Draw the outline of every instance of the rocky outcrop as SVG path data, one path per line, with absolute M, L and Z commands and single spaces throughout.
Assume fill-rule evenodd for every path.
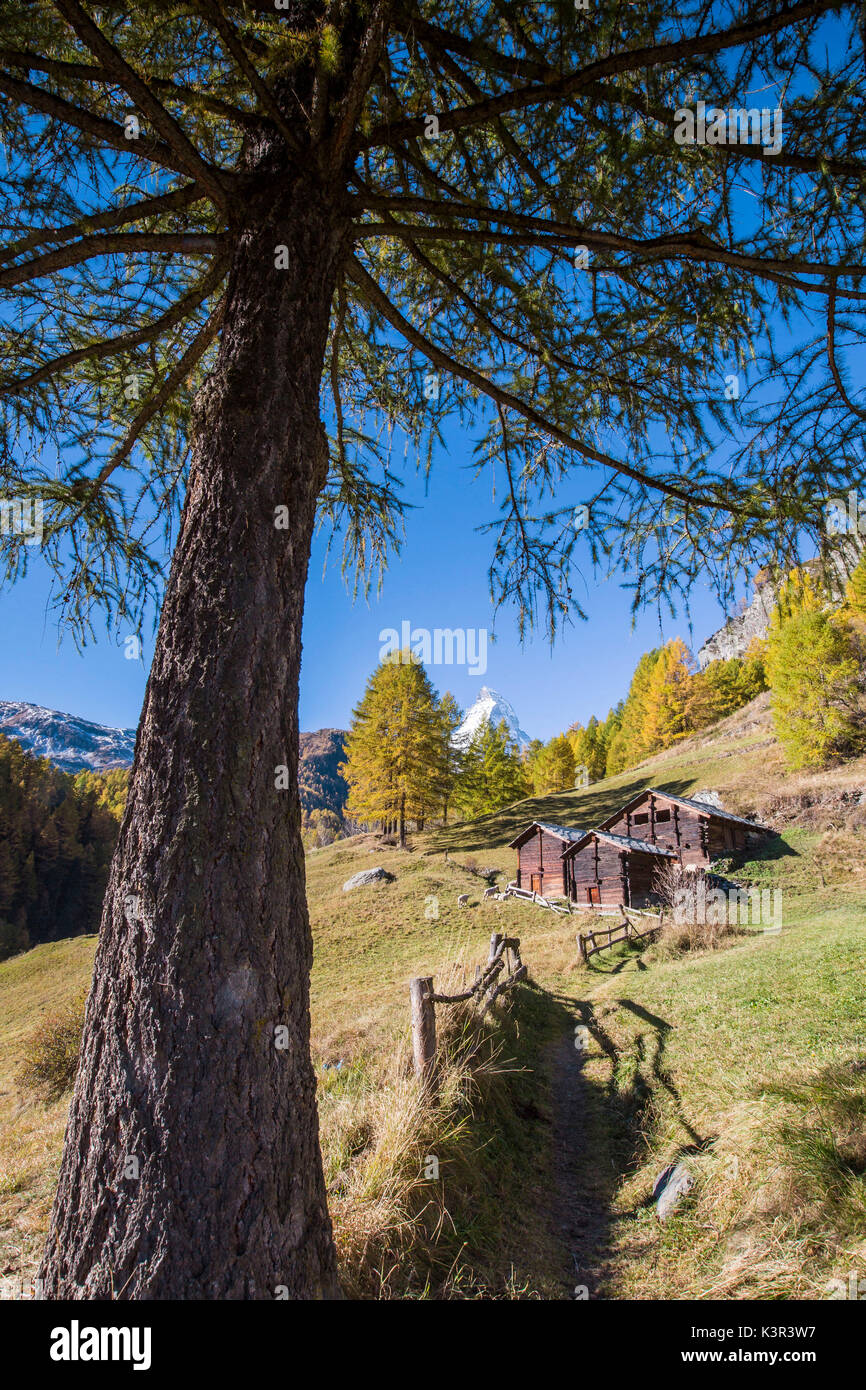
M 343 891 L 348 892 L 356 888 L 381 883 L 388 883 L 394 881 L 395 876 L 387 871 L 382 866 L 360 871 L 343 883 Z
M 732 617 L 704 643 L 697 653 L 697 660 L 702 671 L 710 662 L 743 657 L 753 640 L 763 640 L 767 636 L 770 619 L 776 600 L 776 585 L 764 571 L 755 577 L 754 595 L 750 604 L 740 613 Z M 841 602 L 847 581 L 862 546 L 862 538 L 854 537 L 846 550 L 840 549 L 826 557 L 825 567 L 817 559 L 804 562 L 802 568 L 821 580 L 827 586 L 834 604 Z
M 697 654 L 697 661 L 702 670 L 711 662 L 743 657 L 752 641 L 764 639 L 767 634 L 770 618 L 775 602 L 775 588 L 771 581 L 765 580 L 756 586 L 754 597 L 742 613 L 731 618 L 702 645 Z

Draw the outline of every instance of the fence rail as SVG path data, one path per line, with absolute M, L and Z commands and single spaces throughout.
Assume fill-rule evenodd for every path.
M 576 938 L 581 959 L 585 962 L 590 956 L 624 942 L 636 942 L 647 939 L 657 934 L 663 925 L 664 912 L 655 921 L 655 925 L 643 931 L 637 931 L 627 914 L 625 908 L 621 904 L 620 909 L 623 919 L 617 925 L 588 932 L 579 932 Z M 608 938 L 599 944 L 598 938 Z M 638 913 L 642 916 L 649 916 L 653 914 Z
M 571 915 L 571 906 L 566 898 L 565 905 L 554 901 L 534 891 L 525 889 L 517 886 L 516 881 L 512 881 L 507 884 L 502 896 L 506 898 L 510 896 L 514 896 L 524 900 L 530 901 L 537 905 L 547 908 L 556 913 L 567 915 Z
M 437 994 L 434 988 L 434 977 L 416 977 L 410 981 L 410 998 L 414 1069 L 416 1075 L 427 1088 L 436 1088 L 436 1035 L 435 1006 L 452 1004 L 475 998 L 483 1001 L 482 1014 L 486 1013 L 498 997 L 527 975 L 527 968 L 520 958 L 520 940 L 495 933 L 491 937 L 487 965 L 476 969 L 476 979 L 471 987 L 453 995 Z M 506 978 L 499 979 L 504 969 Z

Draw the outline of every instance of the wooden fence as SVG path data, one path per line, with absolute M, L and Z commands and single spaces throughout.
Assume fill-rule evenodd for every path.
M 577 934 L 577 943 L 581 959 L 586 962 L 590 956 L 624 942 L 638 942 L 656 935 L 662 926 L 664 913 L 654 920 L 655 924 L 644 931 L 638 931 L 629 919 L 624 906 L 620 907 L 624 919 L 614 926 Z M 599 938 L 607 937 L 605 941 L 599 942 Z
M 515 881 L 511 881 L 507 885 L 501 897 L 505 898 L 512 896 L 522 899 L 564 915 L 570 915 L 572 910 L 568 899 L 564 898 L 558 902 L 553 901 L 534 891 L 518 887 Z
M 474 998 L 483 1000 L 482 1014 L 488 1010 L 499 996 L 527 975 L 527 969 L 520 959 L 520 940 L 495 933 L 491 936 L 488 960 L 485 968 L 477 967 L 475 981 L 471 987 L 455 995 L 444 995 L 435 993 L 433 977 L 417 977 L 410 981 L 410 996 L 414 1067 L 416 1075 L 427 1088 L 435 1088 L 436 1029 L 435 1006 L 456 1003 Z M 504 969 L 506 978 L 498 979 Z

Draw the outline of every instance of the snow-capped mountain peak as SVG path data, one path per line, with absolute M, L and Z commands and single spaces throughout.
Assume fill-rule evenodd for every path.
M 56 767 L 66 772 L 90 771 L 99 772 L 130 766 L 133 760 L 136 730 L 111 728 L 68 714 L 24 702 L 0 700 L 0 734 L 18 741 L 26 751 L 36 756 L 48 758 Z
M 487 724 L 492 722 L 495 727 L 504 719 L 511 737 L 522 751 L 529 744 L 530 739 L 520 726 L 518 717 L 511 703 L 496 691 L 483 685 L 473 705 L 466 713 L 462 722 L 454 734 L 452 742 L 456 748 L 466 748 L 476 734 Z

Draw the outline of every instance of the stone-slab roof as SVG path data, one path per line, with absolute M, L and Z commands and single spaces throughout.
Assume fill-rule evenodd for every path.
M 585 840 L 593 836 L 619 847 L 632 851 L 660 855 L 658 856 L 677 858 L 676 851 L 656 845 L 651 842 L 631 837 L 623 836 L 600 830 L 591 830 L 581 838 Z M 564 853 L 568 853 L 567 849 Z

